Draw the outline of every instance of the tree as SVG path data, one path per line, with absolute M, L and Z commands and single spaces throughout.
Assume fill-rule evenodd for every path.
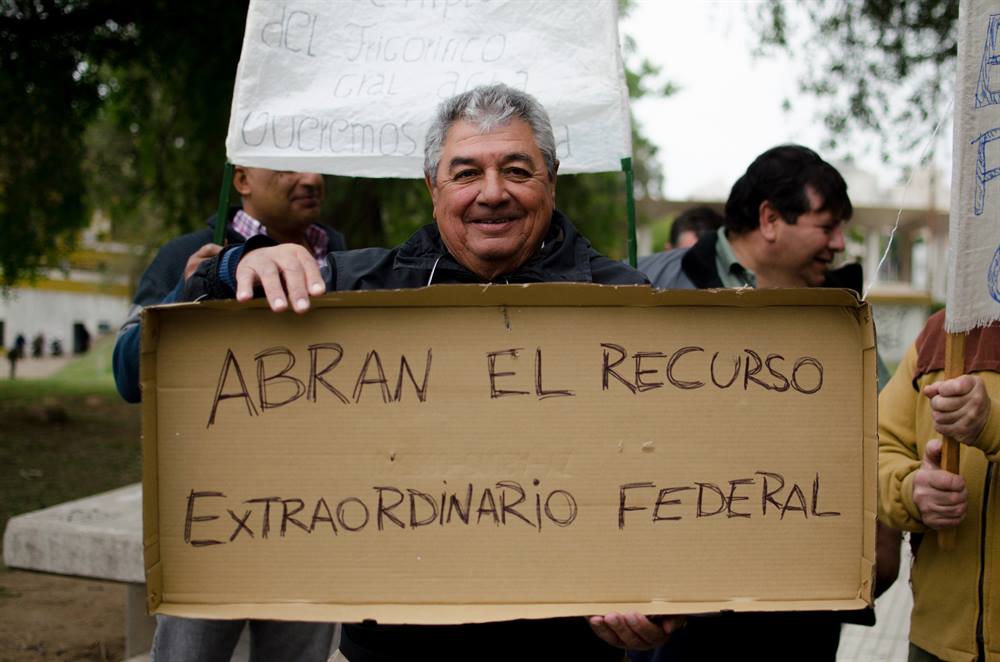
M 144 11 L 120 29 L 134 35 L 136 47 L 128 58 L 91 55 L 101 63 L 99 88 L 104 102 L 89 126 L 86 142 L 88 152 L 85 166 L 93 205 L 109 212 L 119 239 L 147 238 L 158 244 L 163 238 L 200 227 L 217 200 L 225 153 L 224 142 L 228 125 L 232 86 L 240 53 L 247 2 L 220 0 L 191 4 L 158 0 L 142 3 Z
M 855 147 L 859 132 L 877 136 L 882 159 L 889 162 L 911 155 L 915 147 L 923 145 L 940 118 L 940 101 L 951 97 L 954 85 L 954 65 L 957 54 L 958 0 L 861 0 L 853 2 L 826 0 L 790 5 L 779 0 L 770 0 L 758 7 L 756 17 L 762 52 L 774 48 L 783 49 L 806 63 L 808 69 L 800 81 L 801 90 L 828 103 L 823 117 L 829 133 L 828 148 L 842 147 L 849 138 Z
M 0 130 L 0 256 L 0 286 L 4 289 L 54 263 L 73 246 L 77 232 L 88 223 L 92 208 L 108 204 L 117 228 L 137 227 L 155 218 L 172 231 L 195 226 L 217 197 L 232 84 L 241 43 L 246 1 L 214 0 L 191 4 L 159 0 L 136 2 L 106 0 L 3 0 L 0 10 L 0 93 L 8 101 Z
M 108 32 L 97 14 L 85 6 L 51 2 L 15 2 L 6 0 L 0 12 L 0 97 L 5 100 L 4 120 L 0 127 L 0 233 L 0 286 L 6 288 L 71 246 L 74 234 L 86 221 L 85 189 L 81 169 L 84 151 L 81 138 L 86 126 L 100 102 L 92 70 L 83 65 L 81 54 L 97 49 L 111 52 L 125 46 L 117 35 Z

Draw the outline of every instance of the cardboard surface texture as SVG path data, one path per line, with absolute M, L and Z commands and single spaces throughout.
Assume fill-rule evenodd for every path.
M 308 315 L 272 314 L 261 301 L 188 304 L 147 309 L 143 325 L 145 560 L 150 610 L 178 615 L 424 623 L 448 623 L 630 611 L 688 613 L 722 610 L 852 609 L 870 604 L 874 561 L 876 436 L 874 331 L 869 308 L 847 292 L 819 290 L 660 292 L 646 288 L 565 285 L 437 286 L 420 290 L 336 293 L 315 301 Z

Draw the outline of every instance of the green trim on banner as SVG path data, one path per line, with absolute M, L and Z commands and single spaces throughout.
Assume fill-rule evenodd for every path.
M 636 223 L 632 161 L 631 156 L 621 159 L 622 170 L 625 174 L 627 217 L 627 243 L 629 263 L 634 269 L 637 265 L 637 246 Z
M 218 245 L 223 245 L 227 217 L 234 169 L 233 164 L 227 161 L 224 166 L 224 171 L 220 190 L 213 241 Z

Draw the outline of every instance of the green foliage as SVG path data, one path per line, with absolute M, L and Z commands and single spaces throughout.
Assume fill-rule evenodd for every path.
M 326 177 L 327 198 L 324 208 L 324 216 L 329 223 L 345 234 L 349 247 L 381 246 L 394 245 L 402 242 L 421 226 L 433 222 L 430 212 L 429 196 L 423 180 L 332 177 Z
M 957 43 L 958 0 L 820 0 L 792 5 L 778 0 L 771 0 L 758 6 L 756 21 L 763 51 L 782 48 L 808 67 L 800 83 L 801 90 L 825 102 L 824 120 L 830 136 L 826 148 L 856 147 L 859 132 L 878 135 L 881 158 L 887 162 L 907 154 L 924 142 L 939 118 L 939 101 L 952 95 Z
M 116 232 L 121 238 L 150 237 L 150 229 L 160 228 L 158 239 L 199 228 L 217 200 L 235 71 L 240 54 L 247 3 L 223 0 L 195 3 L 146 0 L 143 14 L 132 26 L 138 46 L 136 57 L 111 59 L 101 70 L 104 102 L 87 135 L 88 155 L 87 164 L 94 206 L 107 207 L 115 223 Z
M 113 45 L 86 16 L 85 8 L 74 10 L 56 2 L 6 0 L 0 11 L 0 98 L 4 99 L 4 120 L 0 125 L 0 233 L 5 238 L 0 244 L 0 284 L 4 289 L 60 253 L 85 221 L 84 185 L 81 172 L 82 146 L 79 138 L 99 102 L 91 72 L 81 65 L 80 54 L 99 45 L 110 49 Z M 87 22 L 88 30 L 77 30 L 74 23 Z
M 200 224 L 217 193 L 233 79 L 240 48 L 246 1 L 213 0 L 197 3 L 179 3 L 163 0 L 136 2 L 105 0 L 4 0 L 0 10 L 0 98 L 17 101 L 5 104 L 5 120 L 0 126 L 0 248 L 0 286 L 7 287 L 33 274 L 71 248 L 77 232 L 87 224 L 93 207 L 108 208 L 121 235 L 150 238 L 150 220 L 174 233 Z

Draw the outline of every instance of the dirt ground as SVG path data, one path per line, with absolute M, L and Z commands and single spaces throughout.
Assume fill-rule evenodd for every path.
M 108 377 L 94 387 L 90 382 L 95 369 L 84 370 L 84 378 L 28 379 L 28 368 L 40 368 L 43 360 L 22 361 L 25 378 L 15 381 L 0 378 L 0 533 L 9 517 L 135 482 L 140 479 L 139 408 L 122 402 L 110 381 L 109 358 L 101 359 Z M 9 569 L 0 564 L 0 662 L 79 661 L 120 661 L 124 654 L 126 589 L 124 585 Z M 6 376 L 6 364 L 0 370 Z
M 123 585 L 107 582 L 79 579 L 6 569 L 0 571 L 0 662 L 36 662 L 45 661 L 76 662 L 93 661 L 106 662 L 122 660 L 124 653 L 124 621 L 125 589 Z

